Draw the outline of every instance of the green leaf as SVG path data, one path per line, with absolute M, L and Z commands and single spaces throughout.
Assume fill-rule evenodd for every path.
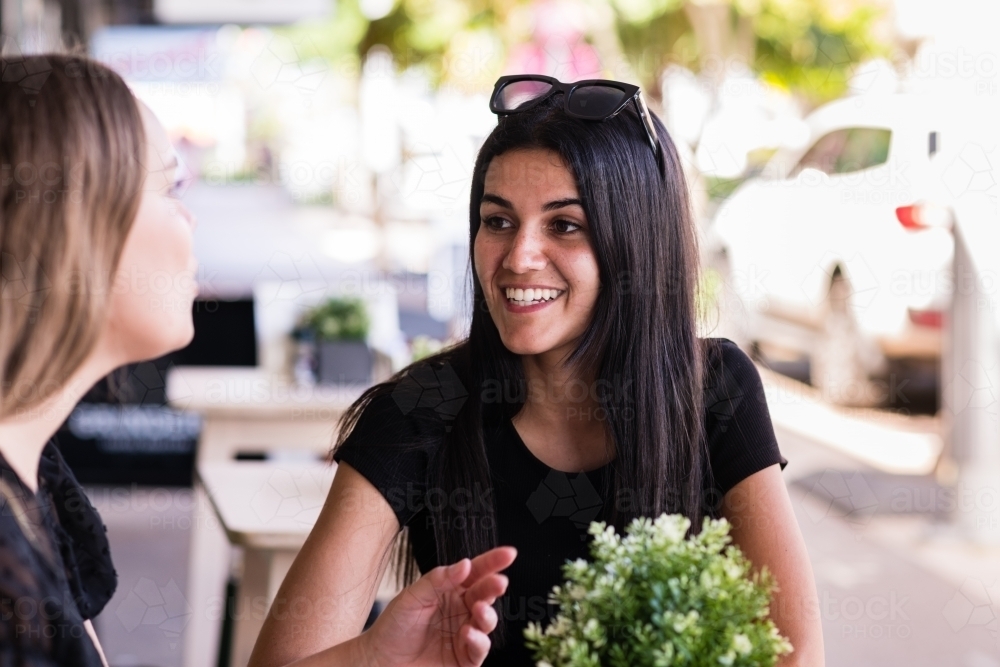
M 299 328 L 311 329 L 319 340 L 364 340 L 367 336 L 370 324 L 368 315 L 364 304 L 360 299 L 352 298 L 331 298 L 306 312 L 300 320 Z

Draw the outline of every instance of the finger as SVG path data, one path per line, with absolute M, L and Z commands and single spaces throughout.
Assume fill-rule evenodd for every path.
M 472 621 L 477 629 L 487 635 L 495 629 L 498 622 L 498 617 L 496 611 L 492 606 L 492 604 L 485 601 L 478 601 L 472 610 Z
M 483 553 L 471 560 L 467 558 L 448 566 L 440 566 L 433 569 L 399 594 L 421 606 L 429 606 L 437 604 L 443 594 L 457 590 L 464 586 L 472 586 L 485 576 L 507 567 L 511 564 L 516 556 L 516 550 L 512 547 L 498 547 Z M 506 589 L 506 582 L 502 588 Z
M 495 574 L 482 578 L 463 594 L 463 600 L 467 608 L 471 609 L 479 600 L 484 600 L 491 604 L 497 598 L 503 595 L 508 586 L 508 578 L 502 574 Z
M 468 587 L 473 585 L 477 581 L 484 576 L 498 572 L 510 566 L 516 558 L 517 551 L 514 547 L 503 546 L 491 549 L 472 559 L 472 568 L 463 584 Z
M 400 593 L 421 606 L 429 606 L 438 604 L 443 594 L 460 589 L 463 580 L 467 578 L 471 565 L 470 560 L 466 558 L 449 566 L 441 566 L 434 568 Z
M 487 635 L 465 623 L 460 629 L 458 639 L 459 645 L 457 653 L 461 667 L 479 667 L 488 655 L 491 643 Z

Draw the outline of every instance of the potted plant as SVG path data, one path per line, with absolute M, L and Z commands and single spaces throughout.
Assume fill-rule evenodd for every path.
M 684 539 L 691 522 L 683 516 L 663 514 L 653 522 L 649 518 L 634 519 L 623 538 L 600 521 L 590 524 L 592 562 L 581 559 L 564 564 L 565 585 L 554 587 L 549 599 L 560 607 L 555 619 L 544 629 L 532 622 L 525 631 L 526 644 L 534 650 L 538 667 L 651 667 L 664 665 L 691 667 L 770 667 L 792 648 L 767 615 L 774 582 L 766 569 L 751 576 L 750 563 L 730 540 L 727 521 L 706 519 L 699 535 Z
M 311 356 L 308 364 L 312 369 L 318 382 L 326 384 L 345 384 L 370 383 L 372 377 L 373 355 L 366 342 L 370 324 L 369 318 L 363 302 L 355 298 L 331 298 L 304 312 L 292 336 L 299 342 L 300 357 L 304 356 L 302 348 L 306 348 Z

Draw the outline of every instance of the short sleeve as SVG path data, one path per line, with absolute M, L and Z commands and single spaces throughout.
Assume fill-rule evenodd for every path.
M 732 340 L 720 338 L 713 341 L 706 358 L 706 373 L 704 382 L 706 421 L 706 433 L 713 489 L 720 498 L 737 484 L 751 475 L 775 464 L 780 464 L 782 469 L 788 464 L 780 452 L 768 408 L 761 378 L 751 359 Z
M 385 393 L 372 398 L 359 417 L 353 429 L 333 455 L 334 461 L 348 463 L 377 488 L 393 509 L 400 526 L 405 526 L 423 506 L 430 461 L 443 434 L 439 420 L 422 408 L 413 409 L 395 393 Z

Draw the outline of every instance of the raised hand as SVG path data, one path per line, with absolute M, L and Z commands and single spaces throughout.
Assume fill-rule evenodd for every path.
M 437 567 L 403 590 L 394 598 L 366 633 L 369 650 L 376 667 L 479 667 L 489 652 L 490 642 L 488 635 L 496 626 L 498 618 L 492 604 L 507 590 L 508 578 L 499 572 L 509 566 L 517 556 L 514 547 L 497 547 L 471 559 L 464 559 L 451 565 Z

